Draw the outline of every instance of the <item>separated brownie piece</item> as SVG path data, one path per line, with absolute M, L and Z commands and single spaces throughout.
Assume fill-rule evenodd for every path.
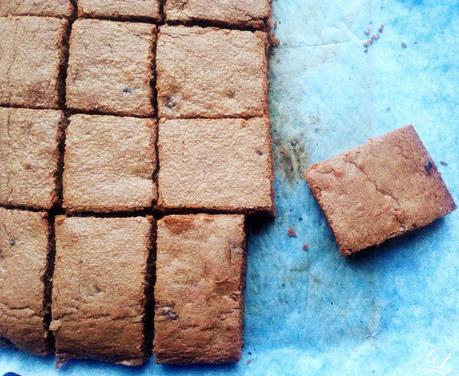
M 243 339 L 243 295 L 245 272 L 245 244 L 244 217 L 237 215 L 216 215 L 199 214 L 195 215 L 175 215 L 166 217 L 158 221 L 155 299 L 155 331 L 154 350 L 158 363 L 176 364 L 197 363 L 219 363 L 236 361 L 240 358 Z
M 52 307 L 52 322 L 50 328 L 54 333 L 56 340 L 56 354 L 60 363 L 73 358 L 88 358 L 118 363 L 131 366 L 142 364 L 146 359 L 143 321 L 145 312 L 145 288 L 148 258 L 151 246 L 151 235 L 152 219 L 139 217 L 125 218 L 57 217 L 56 222 L 56 255 Z
M 40 355 L 47 355 L 50 350 L 47 343 L 47 323 L 45 317 L 49 308 L 45 301 L 45 291 L 49 286 L 48 264 L 47 260 L 49 251 L 48 242 L 50 230 L 46 214 L 41 213 L 0 208 L 0 336 L 8 339 L 19 348 Z
M 59 90 L 60 84 L 59 79 L 60 67 L 64 61 L 64 50 L 63 46 L 67 25 L 67 20 L 45 17 L 0 17 L 0 105 L 19 106 L 37 108 L 59 108 Z
M 256 32 L 195 27 L 171 26 L 163 26 L 160 30 L 157 51 L 157 81 L 159 116 L 169 118 L 184 118 L 205 117 L 209 118 L 238 117 L 245 118 L 263 116 L 268 113 L 267 90 L 267 34 L 260 32 Z
M 214 22 L 212 23 L 232 25 L 243 27 L 247 26 L 259 29 L 266 28 L 269 23 L 271 12 L 270 0 L 255 0 L 251 1 L 245 0 L 234 0 L 230 1 L 224 0 L 214 0 L 209 2 L 208 0 L 166 0 L 165 5 L 166 19 L 170 21 L 180 21 L 184 22 L 195 21 Z
M 151 20 L 159 20 L 159 0 L 77 0 L 78 8 L 78 14 L 80 17 L 127 18 L 125 19 L 133 18 L 143 18 Z
M 38 16 L 61 17 L 67 17 L 71 15 L 73 10 L 73 7 L 70 0 L 0 0 L 0 16 Z
M 253 118 L 248 120 L 240 119 L 188 119 L 160 121 L 158 142 L 160 171 L 158 176 L 159 196 L 158 205 L 163 209 L 196 209 L 233 211 L 242 213 L 251 212 L 261 212 L 270 214 L 274 213 L 273 194 L 273 171 L 271 155 L 271 139 L 269 121 L 264 118 Z
M 55 110 L 39 110 L 8 108 L 0 108 L 0 166 L 0 204 L 9 205 L 25 206 L 34 208 L 49 209 L 55 204 L 58 198 L 56 184 L 59 154 L 58 146 L 63 132 L 64 118 L 62 112 Z
M 125 115 L 149 116 L 153 114 L 153 107 L 151 102 L 152 90 L 150 83 L 153 77 L 153 48 L 156 32 L 156 27 L 149 24 L 82 19 L 76 21 L 73 26 L 70 41 L 70 53 L 67 82 L 67 105 L 70 109 Z
M 67 131 L 66 140 L 63 183 L 64 189 L 64 199 L 63 206 L 71 211 L 86 211 L 105 212 L 141 210 L 150 207 L 156 199 L 156 188 L 153 182 L 153 173 L 156 167 L 156 155 L 155 151 L 156 125 L 152 120 L 124 117 L 86 115 L 72 115 Z
M 402 234 L 415 228 L 424 226 L 454 210 L 456 206 L 445 185 L 435 165 L 412 126 L 408 126 L 370 141 L 365 145 L 321 163 L 313 165 L 306 173 L 306 178 L 333 231 L 342 254 L 346 256 L 371 246 L 377 245 L 388 239 Z

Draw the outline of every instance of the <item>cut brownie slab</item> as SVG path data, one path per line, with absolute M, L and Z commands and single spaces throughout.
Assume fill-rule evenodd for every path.
M 47 355 L 50 350 L 47 345 L 47 326 L 45 318 L 48 308 L 45 302 L 45 281 L 47 277 L 47 262 L 49 249 L 48 244 L 50 227 L 45 213 L 0 209 L 0 336 L 8 339 L 19 348 L 40 355 Z
M 260 29 L 266 28 L 269 23 L 271 12 L 270 0 L 255 0 L 251 1 L 245 0 L 214 0 L 209 2 L 208 0 L 166 0 L 165 6 L 166 18 L 169 21 L 178 21 L 185 22 L 200 21 L 209 22 L 217 24 L 237 26 L 242 27 L 250 27 Z
M 271 155 L 271 139 L 269 121 L 264 118 L 253 118 L 248 120 L 240 119 L 192 119 L 168 120 L 160 122 L 158 142 L 160 168 L 158 178 L 159 196 L 158 203 L 161 209 L 195 209 L 231 211 L 240 213 L 257 212 L 272 214 L 274 210 L 273 197 L 273 171 Z
M 267 89 L 267 37 L 265 33 L 211 28 L 172 26 L 163 26 L 160 30 L 157 51 L 157 83 L 159 112 L 160 117 L 173 118 L 188 118 L 205 117 L 209 118 L 240 117 L 246 118 L 262 116 L 268 114 Z
M 78 8 L 78 13 L 80 17 L 91 17 L 96 18 L 100 17 L 105 18 L 123 18 L 121 19 L 138 18 L 152 20 L 157 20 L 160 18 L 159 9 L 159 0 L 77 0 Z
M 67 82 L 67 105 L 70 109 L 124 115 L 149 116 L 153 114 L 151 81 L 153 77 L 153 48 L 156 32 L 156 26 L 148 24 L 81 19 L 75 22 L 73 26 L 70 41 L 70 52 Z
M 60 67 L 63 63 L 65 54 L 63 46 L 67 25 L 67 20 L 47 17 L 2 17 L 0 21 L 0 104 L 4 105 L 37 108 L 59 108 L 59 92 L 60 84 L 59 79 Z
M 155 141 L 156 137 L 156 125 L 153 120 L 146 119 L 122 117 L 89 115 L 72 115 L 67 131 L 65 152 L 63 185 L 64 189 L 64 199 L 63 206 L 70 211 L 87 211 L 104 212 L 142 210 L 151 206 L 156 199 L 156 187 L 153 181 L 153 173 L 156 167 Z
M 56 254 L 52 306 L 52 322 L 50 327 L 56 337 L 56 353 L 60 363 L 75 358 L 88 358 L 134 366 L 141 364 L 146 360 L 144 330 L 143 322 L 145 311 L 145 288 L 148 258 L 151 246 L 151 235 L 152 219 L 140 217 L 124 218 L 56 217 Z
M 0 166 L 0 204 L 7 205 L 25 206 L 34 208 L 49 209 L 55 204 L 58 198 L 56 181 L 58 172 L 59 144 L 63 131 L 64 115 L 58 110 L 40 110 L 8 108 L 0 108 Z
M 174 215 L 163 218 L 158 223 L 155 298 L 155 331 L 154 350 L 158 363 L 175 364 L 200 363 L 219 363 L 235 361 L 240 358 L 243 339 L 243 294 L 245 270 L 245 244 L 244 217 L 237 215 L 216 215 L 199 214 L 195 215 Z
M 71 15 L 73 10 L 72 4 L 70 0 L 0 0 L 0 16 L 38 16 L 61 17 L 67 17 Z
M 413 229 L 426 225 L 454 210 L 456 206 L 432 160 L 413 127 L 408 126 L 372 140 L 367 144 L 326 161 L 312 166 L 306 173 L 306 178 L 328 221 L 343 255 L 349 255 L 365 248 L 379 244 L 388 239 L 402 234 Z

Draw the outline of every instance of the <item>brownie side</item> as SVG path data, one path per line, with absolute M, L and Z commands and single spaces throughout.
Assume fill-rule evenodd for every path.
M 146 361 L 144 342 L 145 289 L 148 257 L 151 250 L 151 229 L 153 221 L 152 217 L 108 218 L 80 217 L 57 217 L 56 222 L 56 255 L 53 293 L 51 329 L 54 333 L 56 340 L 56 353 L 60 363 L 76 358 L 81 359 L 86 358 L 117 363 L 128 366 L 140 365 Z
M 48 17 L 0 17 L 0 51 L 3 51 L 0 55 L 0 105 L 36 108 L 59 108 L 59 93 L 60 83 L 59 78 L 60 68 L 64 61 L 65 55 L 63 45 L 68 24 L 67 20 Z
M 326 161 L 312 166 L 305 175 L 313 193 L 324 213 L 337 240 L 341 253 L 346 256 L 366 248 L 377 245 L 389 239 L 419 227 L 425 226 L 454 210 L 456 206 L 431 158 L 413 127 L 408 126 L 371 140 L 367 144 Z
M 72 4 L 70 0 L 2 0 L 0 3 L 0 16 L 34 16 L 57 17 L 68 17 L 72 14 L 73 8 Z
M 153 181 L 153 174 L 156 167 L 156 154 L 155 150 L 156 130 L 156 123 L 152 120 L 127 117 L 123 117 L 88 115 L 72 115 L 67 130 L 64 160 L 63 189 L 63 207 L 72 212 L 86 211 L 99 212 L 117 212 L 143 210 L 150 207 L 156 199 L 156 187 Z
M 160 210 L 205 210 L 247 213 L 261 213 L 273 215 L 274 211 L 273 194 L 273 169 L 271 153 L 271 138 L 269 120 L 262 118 L 246 119 L 186 119 L 161 121 L 159 127 L 159 140 L 158 144 L 160 169 L 158 176 L 158 202 Z
M 239 215 L 218 215 L 199 214 L 195 215 L 178 215 L 166 216 L 158 222 L 155 295 L 155 330 L 154 351 L 158 363 L 171 364 L 224 363 L 239 360 L 243 341 L 243 295 L 245 264 L 245 240 L 244 217 Z
M 68 75 L 66 80 L 67 100 L 67 106 L 73 110 L 90 111 L 105 114 L 113 114 L 127 116 L 152 116 L 154 111 L 151 99 L 152 95 L 152 88 L 150 82 L 153 78 L 153 49 L 156 36 L 156 27 L 150 24 L 89 19 L 79 19 L 73 25 L 70 41 L 70 49 Z
M 0 204 L 7 205 L 22 206 L 40 209 L 50 209 L 58 200 L 56 179 L 58 171 L 59 144 L 64 121 L 64 117 L 61 111 L 53 110 L 38 110 L 0 107 L 0 163 L 3 167 L 0 171 Z
M 123 19 L 138 18 L 152 20 L 159 20 L 160 16 L 159 11 L 159 0 L 77 0 L 78 10 L 78 17 L 89 17 L 96 18 L 100 17 L 105 18 L 119 18 Z
M 214 118 L 237 117 L 246 118 L 267 116 L 268 112 L 267 50 L 268 40 L 266 33 L 245 31 L 195 27 L 171 26 L 160 27 L 156 54 L 158 105 L 158 110 L 160 118 Z
M 47 333 L 44 317 L 46 313 L 44 300 L 45 292 L 44 280 L 47 268 L 49 224 L 45 213 L 11 210 L 0 208 L 0 336 L 8 339 L 19 348 L 38 355 L 48 355 L 48 348 L 46 339 Z
M 211 2 L 204 0 L 189 0 L 185 2 L 182 0 L 167 0 L 165 6 L 166 20 L 171 21 L 191 22 L 195 21 L 200 22 L 208 22 L 225 25 L 244 27 L 249 27 L 259 29 L 265 29 L 268 27 L 271 15 L 271 5 L 269 0 L 257 0 L 253 1 L 239 0 L 234 0 L 230 2 L 223 0 L 215 0 Z

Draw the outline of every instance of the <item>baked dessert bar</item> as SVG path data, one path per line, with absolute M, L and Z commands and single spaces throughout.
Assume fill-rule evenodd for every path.
M 54 333 L 56 341 L 56 354 L 60 363 L 73 358 L 89 358 L 132 366 L 141 364 L 146 361 L 144 328 L 145 302 L 145 289 L 148 259 L 151 248 L 152 219 L 148 217 L 112 218 L 75 217 L 56 217 L 56 254 L 52 306 L 52 321 L 50 328 Z
M 413 127 L 408 126 L 371 140 L 367 144 L 323 162 L 313 165 L 306 173 L 306 178 L 331 227 L 342 254 L 347 256 L 371 246 L 377 245 L 388 239 L 405 233 L 416 228 L 428 225 L 435 220 L 455 210 L 456 206 L 431 158 Z
M 63 185 L 64 195 L 63 206 L 70 211 L 116 212 L 142 210 L 151 206 L 156 199 L 156 187 L 153 181 L 153 173 L 156 167 L 156 154 L 155 150 L 156 134 L 156 124 L 153 120 L 128 117 L 85 115 L 72 115 L 66 134 Z
M 243 297 L 245 266 L 245 242 L 244 217 L 239 215 L 219 215 L 197 214 L 195 215 L 177 215 L 167 216 L 158 221 L 155 299 L 155 330 L 154 351 L 158 363 L 173 364 L 208 363 L 222 363 L 240 360 L 243 337 Z
M 50 279 L 48 267 L 48 260 L 51 250 L 49 246 L 50 226 L 48 219 L 45 213 L 0 208 L 0 336 L 8 339 L 19 348 L 40 355 L 46 355 L 51 351 L 47 328 L 49 321 L 46 317 L 49 312 L 49 307 L 45 297 L 49 297 Z

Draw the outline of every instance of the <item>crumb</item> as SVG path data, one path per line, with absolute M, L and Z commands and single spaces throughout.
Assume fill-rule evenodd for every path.
M 288 230 L 288 236 L 291 237 L 297 237 L 298 235 L 294 228 L 290 227 Z
M 372 41 L 376 41 L 380 39 L 380 35 L 379 34 L 376 34 L 372 35 L 371 39 Z
M 250 359 L 246 361 L 246 364 L 247 366 L 251 364 L 252 362 L 252 360 Z
M 310 246 L 306 243 L 303 244 L 303 249 L 304 251 L 308 251 L 309 247 Z
M 371 32 L 370 29 L 367 29 L 364 33 L 365 35 L 370 36 Z
M 444 161 L 440 161 L 440 164 L 443 166 L 448 166 L 448 163 Z
M 381 24 L 378 30 L 379 33 L 383 33 L 384 31 L 384 24 Z
M 406 49 L 407 48 L 407 44 L 403 42 L 401 42 L 401 47 L 402 49 Z
M 11 247 L 13 247 L 16 243 L 14 239 L 10 239 L 8 242 Z
M 252 355 L 252 352 L 250 351 L 249 350 L 248 355 Z

